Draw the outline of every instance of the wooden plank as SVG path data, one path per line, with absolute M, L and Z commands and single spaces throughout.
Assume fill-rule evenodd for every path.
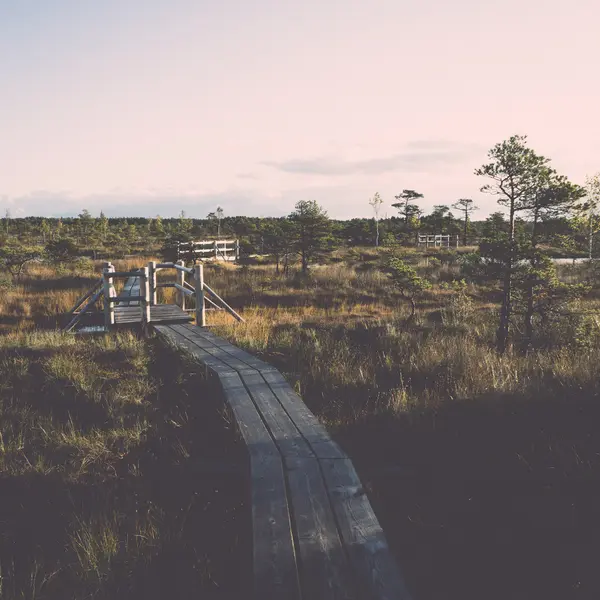
M 232 369 L 188 340 L 168 326 L 154 325 L 154 329 L 169 343 L 177 348 L 187 349 L 218 374 L 225 400 L 233 414 L 249 453 L 251 488 L 251 510 L 253 545 L 253 567 L 254 579 L 253 600 L 271 599 L 276 600 L 300 600 L 300 594 L 295 552 L 282 460 L 277 448 L 238 374 Z
M 253 454 L 250 458 L 253 538 L 254 600 L 301 600 L 296 559 L 286 493 L 285 481 L 280 457 Z
M 317 599 L 328 600 L 357 600 L 361 597 L 356 595 L 351 570 L 337 528 L 332 509 L 317 460 L 312 457 L 286 460 L 292 519 L 296 531 L 299 557 L 299 572 L 302 597 L 307 600 Z
M 390 551 L 382 529 L 375 515 L 359 478 L 350 460 L 333 460 L 323 459 L 320 463 L 344 544 L 347 549 L 352 569 L 357 581 L 358 597 L 367 600 L 410 600 L 410 596 L 402 576 Z
M 244 362 L 253 368 L 261 372 L 277 372 L 276 368 L 263 361 L 249 353 L 233 345 L 228 341 L 203 328 L 196 328 L 192 325 L 187 326 L 194 329 L 197 336 L 203 340 L 204 346 L 211 344 L 225 351 L 232 356 Z
M 220 383 L 227 403 L 237 423 L 239 431 L 250 454 L 262 455 L 263 454 L 280 457 L 279 452 L 264 422 L 251 399 L 238 373 L 219 373 Z
M 241 378 L 257 408 L 268 428 L 284 460 L 290 457 L 313 457 L 313 453 L 269 387 L 258 372 L 245 372 L 241 374 Z
M 98 290 L 103 284 L 103 280 L 101 277 L 95 284 L 88 292 L 78 299 L 73 308 L 69 311 L 68 315 L 70 316 L 74 314 L 80 306 Z
M 171 328 L 175 326 L 163 325 L 154 324 L 154 329 L 176 349 L 184 350 L 194 358 L 206 366 L 210 370 L 220 376 L 224 373 L 234 375 L 238 374 L 233 369 L 221 361 L 207 353 L 179 334 Z
M 307 441 L 313 452 L 319 458 L 344 459 L 348 457 L 331 438 L 326 429 L 318 420 L 279 372 L 263 372 L 262 376 L 269 385 L 271 389 L 298 429 Z
M 203 288 L 207 291 L 219 302 L 220 302 L 224 309 L 240 322 L 246 322 L 243 318 L 211 288 L 203 281 Z
M 219 348 L 206 344 L 202 344 L 202 340 L 199 339 L 197 333 L 194 329 L 201 329 L 197 327 L 191 329 L 183 325 L 179 326 L 174 326 L 174 330 L 188 340 L 195 344 L 205 352 L 217 358 L 240 373 L 252 371 L 251 367 L 231 356 Z
M 219 377 L 225 400 L 234 417 L 249 454 L 252 485 L 252 510 L 254 554 L 255 598 L 293 598 L 299 600 L 298 580 L 302 599 L 345 600 L 410 600 L 409 593 L 358 476 L 351 462 L 279 372 L 272 370 L 263 372 L 242 361 L 245 353 L 230 352 L 231 345 L 203 329 L 186 325 L 160 326 L 154 328 L 174 346 L 186 351 Z M 294 559 L 294 551 L 298 552 L 299 562 Z
M 133 277 L 138 276 L 140 275 L 139 271 L 125 272 L 117 271 L 115 271 L 111 273 L 112 277 L 125 278 Z

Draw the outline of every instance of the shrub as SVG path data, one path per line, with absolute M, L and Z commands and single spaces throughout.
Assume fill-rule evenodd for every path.
M 413 268 L 398 258 L 393 258 L 388 261 L 387 271 L 394 286 L 400 293 L 402 297 L 409 300 L 411 305 L 411 312 L 410 319 L 414 317 L 416 309 L 416 298 L 423 294 L 424 291 L 432 287 L 429 281 L 419 276 Z

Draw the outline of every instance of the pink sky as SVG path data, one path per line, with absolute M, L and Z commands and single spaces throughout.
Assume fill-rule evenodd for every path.
M 219 203 L 227 214 L 284 215 L 298 199 L 316 199 L 335 217 L 370 216 L 368 199 L 378 190 L 386 203 L 383 213 L 396 214 L 390 204 L 404 187 L 424 193 L 423 209 L 471 196 L 481 208 L 479 218 L 497 209 L 493 199 L 478 193 L 483 182 L 473 175 L 491 146 L 515 133 L 528 134 L 532 148 L 552 158 L 555 167 L 578 183 L 600 169 L 600 34 L 600 3 L 595 0 L 505 0 L 502 4 L 472 1 L 326 0 L 218 0 L 102 0 L 0 0 L 0 211 L 9 208 L 14 216 L 74 214 L 84 208 L 113 215 L 175 216 L 182 208 L 191 216 L 203 217 Z

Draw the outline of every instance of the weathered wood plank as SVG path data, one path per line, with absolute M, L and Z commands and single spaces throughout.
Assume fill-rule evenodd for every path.
M 198 330 L 196 334 L 202 339 L 204 344 L 211 344 L 222 349 L 236 358 L 243 361 L 251 367 L 259 371 L 277 372 L 277 370 L 272 366 L 249 353 L 235 346 L 228 341 L 223 339 L 204 328 L 194 328 Z M 195 326 L 191 325 L 187 327 L 193 328 Z
M 188 351 L 218 375 L 225 401 L 231 410 L 248 450 L 250 467 L 253 545 L 254 600 L 270 599 L 277 600 L 300 600 L 298 574 L 286 488 L 286 483 L 281 456 L 263 420 L 257 410 L 237 372 L 197 346 L 174 330 L 172 326 L 154 325 L 154 329 L 171 345 Z
M 245 372 L 241 374 L 241 378 L 258 410 L 265 422 L 284 460 L 289 457 L 310 457 L 314 456 L 308 445 L 260 374 L 256 372 Z
M 247 354 L 203 329 L 187 325 L 155 325 L 155 329 L 171 344 L 187 352 L 218 376 L 226 402 L 232 413 L 248 450 L 252 485 L 252 509 L 254 554 L 255 598 L 290 598 L 306 600 L 410 600 L 410 595 L 388 546 L 384 535 L 352 463 L 279 372 L 272 368 L 264 371 Z
M 296 533 L 300 559 L 299 568 L 302 597 L 308 600 L 316 599 L 331 600 L 357 600 L 361 597 L 356 595 L 354 590 L 355 586 L 350 567 L 337 528 L 332 509 L 317 460 L 313 458 L 287 459 L 287 471 L 292 517 Z
M 182 350 L 191 355 L 195 360 L 199 361 L 220 377 L 223 374 L 236 375 L 236 371 L 218 359 L 207 353 L 179 334 L 172 329 L 173 325 L 160 325 L 154 324 L 154 329 L 175 348 Z
M 289 511 L 286 496 L 285 481 L 280 457 L 252 454 L 251 462 L 253 543 L 254 600 L 300 600 L 301 596 L 299 587 L 297 566 Z
M 278 372 L 262 372 L 262 376 L 265 380 L 298 429 L 307 441 L 314 453 L 319 458 L 344 459 L 348 457 L 331 438 L 326 429 L 306 406 L 304 402 L 293 390 L 282 375 Z
M 367 600 L 410 600 L 411 597 L 389 548 L 382 529 L 374 513 L 361 482 L 350 460 L 333 460 L 323 459 L 320 463 L 344 544 L 347 550 L 354 575 L 357 579 L 359 598 Z
M 174 326 L 174 331 L 181 335 L 186 339 L 193 343 L 207 353 L 217 358 L 240 373 L 251 371 L 251 367 L 228 354 L 219 348 L 205 343 L 199 338 L 194 330 L 181 325 L 182 326 Z M 200 329 L 196 327 L 195 329 Z
M 279 452 L 264 422 L 251 399 L 238 373 L 219 373 L 220 383 L 227 403 L 235 418 L 241 435 L 250 454 L 260 455 L 265 454 L 280 457 Z

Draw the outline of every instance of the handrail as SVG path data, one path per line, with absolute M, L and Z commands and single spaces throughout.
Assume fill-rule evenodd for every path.
M 71 310 L 68 314 L 71 315 L 75 313 L 79 307 L 91 296 L 95 293 L 97 289 L 103 285 L 103 278 L 100 278 L 92 288 L 83 296 L 79 299 Z
M 102 272 L 104 276 L 108 275 L 111 278 L 116 278 L 114 277 L 123 278 L 136 277 L 140 277 L 141 275 L 139 271 L 128 272 L 112 271 L 108 271 L 106 270 Z
M 192 291 L 181 285 L 177 283 L 175 283 L 171 285 L 173 287 L 186 295 L 195 296 L 195 291 Z
M 225 309 L 240 322 L 245 322 L 245 320 L 230 306 L 213 290 L 204 282 L 204 288 L 212 295 L 219 300 Z
M 100 297 L 104 295 L 104 289 L 102 288 L 93 295 L 91 300 L 79 313 L 75 314 L 72 320 L 64 327 L 63 331 L 68 332 L 80 321 L 82 317 L 97 301 Z
M 129 295 L 120 295 L 118 296 L 114 296 L 110 297 L 109 302 L 114 303 L 114 302 L 127 301 L 140 301 L 145 300 L 145 296 L 141 295 L 137 296 Z
M 193 269 L 174 263 L 160 263 L 156 265 L 156 269 L 161 269 L 172 268 L 186 273 L 191 274 L 193 273 Z
M 183 260 L 176 262 L 157 263 L 152 260 L 147 266 L 135 271 L 114 271 L 114 266 L 110 263 L 106 263 L 100 284 L 104 284 L 102 291 L 104 298 L 104 304 L 105 324 L 107 328 L 115 324 L 115 306 L 123 301 L 129 303 L 139 301 L 141 304 L 142 322 L 148 324 L 152 320 L 151 307 L 157 303 L 156 293 L 158 288 L 174 288 L 177 292 L 176 304 L 180 306 L 182 311 L 186 311 L 186 297 L 195 297 L 196 324 L 201 327 L 206 326 L 205 314 L 207 301 L 212 307 L 221 310 L 225 310 L 240 322 L 245 322 L 244 318 L 239 314 L 209 286 L 204 282 L 202 261 L 198 263 L 192 268 L 186 267 Z M 133 288 L 126 290 L 117 295 L 113 285 L 114 278 L 126 278 L 135 277 L 139 282 L 139 290 L 138 295 L 130 295 Z M 157 283 L 156 278 L 156 271 L 167 268 L 174 269 L 177 273 L 177 281 Z M 194 286 L 186 281 L 186 274 L 193 274 Z M 80 301 L 79 305 L 93 294 L 93 289 Z M 216 253 L 221 252 L 220 244 L 215 244 Z M 99 288 L 97 283 L 94 289 Z

